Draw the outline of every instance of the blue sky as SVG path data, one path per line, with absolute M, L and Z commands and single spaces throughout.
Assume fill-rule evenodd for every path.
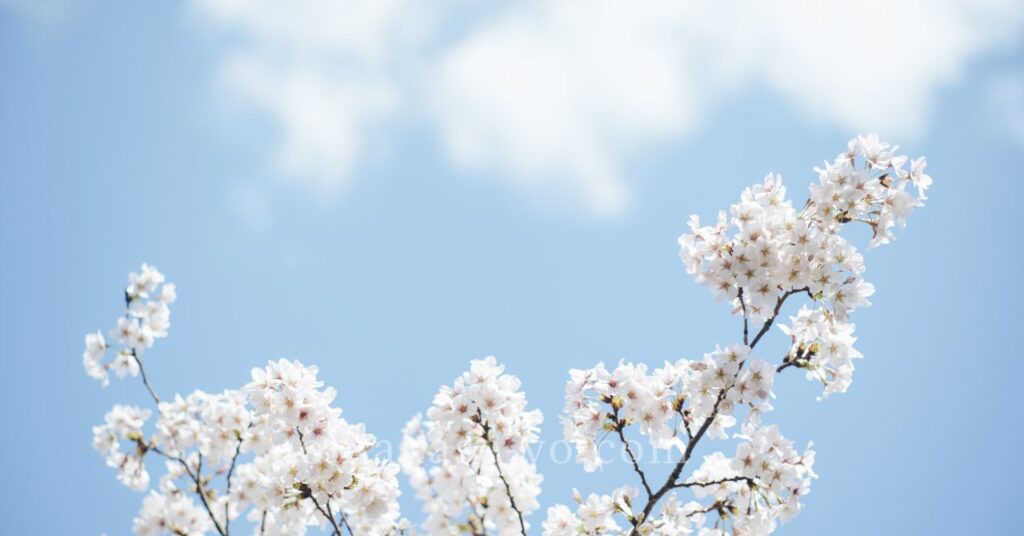
M 0 407 L 3 429 L 0 534 L 127 534 L 142 497 L 120 486 L 90 446 L 91 428 L 115 402 L 146 403 L 142 386 L 127 380 L 102 389 L 80 369 L 83 334 L 113 324 L 127 272 L 148 260 L 179 285 L 171 335 L 153 350 L 146 367 L 161 394 L 240 387 L 253 367 L 283 356 L 317 364 L 349 418 L 396 445 L 403 424 L 474 359 L 493 353 L 523 380 L 530 402 L 545 413 L 544 440 L 555 441 L 567 369 L 626 358 L 654 363 L 700 354 L 739 339 L 739 324 L 683 271 L 675 242 L 691 212 L 711 216 L 769 171 L 781 172 L 794 197 L 801 198 L 815 165 L 834 156 L 858 132 L 876 131 L 914 156 L 926 154 L 935 183 L 928 205 L 891 246 L 867 253 L 868 277 L 878 288 L 873 307 L 855 315 L 861 361 L 851 391 L 818 403 L 816 387 L 794 374 L 778 379 L 775 421 L 797 443 L 816 442 L 819 475 L 804 511 L 783 534 L 1024 532 L 1015 508 L 1024 462 L 1016 453 L 1024 410 L 1017 395 L 1024 369 L 1014 311 L 1022 296 L 1019 200 L 1024 193 L 1024 77 L 1020 5 L 892 7 L 908 28 L 890 29 L 889 54 L 875 54 L 876 27 L 857 40 L 832 40 L 809 52 L 803 41 L 780 41 L 786 26 L 759 35 L 743 24 L 729 30 L 773 45 L 770 59 L 700 32 L 693 20 L 724 21 L 722 13 L 607 14 L 589 19 L 534 4 L 490 10 L 458 6 L 415 14 L 420 27 L 384 8 L 363 24 L 338 22 L 337 32 L 302 31 L 304 21 L 339 22 L 304 2 L 283 17 L 266 1 L 241 9 L 235 2 L 38 4 L 1 0 L 0 21 L 0 333 L 8 379 Z M 542 462 L 544 506 L 570 500 L 570 490 L 608 492 L 626 477 L 623 466 L 588 475 L 578 466 Z M 846 36 L 819 18 L 792 19 L 790 30 Z M 784 345 L 778 332 L 759 354 L 775 360 Z M 829 66 L 838 58 L 862 58 L 844 68 L 838 83 Z M 418 506 L 405 488 L 403 514 L 418 519 Z M 618 58 L 614 44 L 632 43 Z

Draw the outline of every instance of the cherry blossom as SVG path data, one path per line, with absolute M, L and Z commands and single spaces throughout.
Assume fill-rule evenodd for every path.
M 525 534 L 530 524 L 524 519 L 539 507 L 538 499 L 542 478 L 525 455 L 527 447 L 536 442 L 542 417 L 539 410 L 525 410 L 526 399 L 515 376 L 503 373 L 504 369 L 492 356 L 471 362 L 470 370 L 455 380 L 454 385 L 442 387 L 435 397 L 426 419 L 417 414 L 405 427 L 401 447 L 401 464 L 428 516 L 422 527 L 430 534 L 484 534 L 493 529 L 502 535 Z
M 549 508 L 544 534 L 768 534 L 801 511 L 813 477 L 814 450 L 796 451 L 774 425 L 763 426 L 764 414 L 772 410 L 774 376 L 792 367 L 805 369 L 807 378 L 823 384 L 823 397 L 849 389 L 854 369 L 853 360 L 858 358 L 850 315 L 869 304 L 876 287 L 864 280 L 864 257 L 842 233 L 848 224 L 864 224 L 872 231 L 868 249 L 889 243 L 914 209 L 922 206 L 931 183 L 924 158 L 911 161 L 874 135 L 855 137 L 833 161 L 818 169 L 818 180 L 801 206 L 788 200 L 781 178 L 774 173 L 742 192 L 739 202 L 720 212 L 712 225 L 702 225 L 697 215 L 690 218 L 690 232 L 679 237 L 681 259 L 688 272 L 719 301 L 730 301 L 733 313 L 742 317 L 742 343 L 715 349 L 701 360 L 679 360 L 648 373 L 646 365 L 622 362 L 611 372 L 600 363 L 592 369 L 570 371 L 562 420 L 565 439 L 575 445 L 577 461 L 589 472 L 601 466 L 599 442 L 610 436 L 618 438 L 644 491 L 622 487 L 607 495 L 591 494 L 585 502 L 576 494 L 577 512 L 561 505 Z M 777 319 L 788 299 L 809 299 L 782 330 L 792 343 L 778 366 L 750 356 Z M 665 483 L 650 482 L 625 435 L 634 431 L 647 437 L 652 448 L 677 451 L 678 459 Z M 706 438 L 738 441 L 732 459 L 721 452 L 711 453 L 688 478 L 684 473 L 696 445 Z M 689 487 L 697 500 L 681 504 L 676 492 Z
M 150 490 L 132 527 L 136 534 L 205 534 L 211 531 L 227 536 L 231 522 L 244 515 L 260 534 L 305 534 L 310 527 L 323 527 L 340 536 L 342 532 L 379 535 L 405 532 L 408 523 L 398 519 L 398 465 L 372 455 L 377 440 L 360 424 L 351 424 L 341 417 L 341 409 L 334 406 L 335 389 L 323 386 L 316 367 L 282 359 L 252 370 L 251 381 L 240 389 L 213 394 L 200 391 L 162 401 L 147 379 L 140 355 L 157 339 L 166 336 L 169 325 L 169 304 L 177 300 L 176 290 L 154 266 L 143 265 L 141 272 L 131 274 L 125 294 L 126 310 L 110 336 L 121 345 L 107 363 L 102 361 L 110 349 L 101 332 L 87 335 L 83 360 L 87 374 L 107 384 L 110 370 L 120 377 L 140 375 L 156 407 L 156 420 L 150 432 L 144 427 L 154 411 L 133 406 L 115 405 L 102 425 L 94 427 L 94 447 L 117 472 L 117 479 L 136 492 Z M 165 472 L 153 490 L 147 460 L 162 460 Z M 214 482 L 216 475 L 224 475 L 221 483 Z
M 560 422 L 564 439 L 573 446 L 576 461 L 589 473 L 610 462 L 599 455 L 608 440 L 618 446 L 636 479 L 603 493 L 572 491 L 572 503 L 549 506 L 538 530 L 546 536 L 648 535 L 753 536 L 769 535 L 802 511 L 815 477 L 813 443 L 800 450 L 773 424 L 767 424 L 776 394 L 776 377 L 789 369 L 802 369 L 807 379 L 822 384 L 821 400 L 850 388 L 858 352 L 851 315 L 869 304 L 876 287 L 864 279 L 866 259 L 845 230 L 859 224 L 871 231 L 866 250 L 890 243 L 913 211 L 922 206 L 932 182 L 924 158 L 910 159 L 874 135 L 854 137 L 836 158 L 820 167 L 805 201 L 794 204 L 777 174 L 743 190 L 739 199 L 707 225 L 691 215 L 688 232 L 679 238 L 680 256 L 687 271 L 719 301 L 727 301 L 740 322 L 736 337 L 698 357 L 665 361 L 655 366 L 629 361 L 570 370 Z M 111 331 L 87 333 L 82 361 L 86 374 L 107 386 L 111 378 L 139 377 L 153 403 L 153 408 L 116 404 L 93 430 L 93 446 L 123 485 L 146 494 L 132 528 L 138 535 L 227 535 L 244 519 L 257 535 L 301 535 L 316 529 L 339 536 L 411 534 L 416 530 L 400 514 L 398 472 L 403 472 L 426 514 L 421 526 L 428 535 L 528 535 L 544 481 L 532 459 L 543 419 L 540 409 L 529 409 L 520 381 L 492 357 L 470 361 L 469 369 L 438 391 L 426 413 L 416 415 L 404 426 L 398 464 L 376 454 L 377 440 L 363 424 L 347 422 L 336 402 L 340 394 L 320 379 L 318 367 L 283 358 L 253 369 L 246 384 L 217 393 L 198 391 L 161 400 L 149 379 L 143 363 L 157 340 L 168 336 L 177 289 L 153 266 L 144 263 L 124 287 L 124 310 Z M 789 338 L 784 355 L 770 358 L 759 344 L 776 326 Z M 641 446 L 672 463 L 668 477 L 655 479 L 639 454 Z M 697 445 L 714 440 L 720 445 L 695 463 Z M 793 316 L 783 310 L 792 300 L 802 302 Z

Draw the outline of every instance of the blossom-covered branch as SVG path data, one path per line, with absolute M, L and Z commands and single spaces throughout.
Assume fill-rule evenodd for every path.
M 241 389 L 211 395 L 200 391 L 163 401 L 143 375 L 144 384 L 156 405 L 157 420 L 150 433 L 144 427 L 153 410 L 117 404 L 106 416 L 105 424 L 94 428 L 94 445 L 127 486 L 138 491 L 150 490 L 134 523 L 135 534 L 230 534 L 231 522 L 244 514 L 260 534 L 304 534 L 309 527 L 325 526 L 340 536 L 343 524 L 350 534 L 375 535 L 403 532 L 407 523 L 398 519 L 398 465 L 370 455 L 376 441 L 362 426 L 350 424 L 340 417 L 341 410 L 332 405 L 336 392 L 317 379 L 317 368 L 284 359 L 252 370 L 251 381 Z M 144 265 L 140 273 L 132 274 L 126 293 L 128 310 L 111 334 L 120 348 L 111 347 L 100 332 L 88 335 L 83 360 L 87 373 L 107 385 L 111 369 L 118 377 L 142 375 L 142 354 L 153 346 L 153 341 L 166 335 L 170 325 L 168 305 L 176 300 L 175 288 L 152 266 Z M 155 489 L 151 489 L 146 459 L 150 452 L 165 459 L 165 472 Z
M 418 415 L 406 425 L 401 446 L 401 464 L 428 516 L 423 526 L 428 533 L 456 535 L 463 532 L 482 534 L 494 529 L 501 535 L 526 534 L 530 525 L 524 519 L 539 507 L 538 498 L 542 478 L 525 455 L 528 447 L 537 441 L 542 415 L 539 410 L 526 410 L 526 399 L 517 377 L 507 374 L 494 357 L 472 361 L 469 371 L 457 378 L 452 386 L 444 386 L 435 397 L 426 419 Z
M 770 173 L 762 183 L 746 189 L 728 213 L 721 211 L 713 225 L 702 226 L 697 216 L 690 217 L 690 232 L 679 239 L 681 257 L 688 271 L 720 301 L 731 301 L 733 314 L 742 315 L 741 343 L 708 353 L 702 360 L 680 360 L 649 372 L 645 364 L 621 363 L 611 372 L 601 363 L 591 369 L 570 371 L 563 421 L 566 439 L 576 445 L 577 459 L 589 472 L 599 468 L 598 443 L 601 430 L 614 430 L 627 447 L 626 429 L 633 425 L 657 449 L 681 452 L 664 484 L 654 489 L 628 449 L 634 470 L 646 495 L 634 510 L 639 491 L 628 485 L 606 495 L 577 496 L 577 512 L 561 505 L 549 509 L 544 534 L 555 536 L 616 533 L 645 534 L 687 534 L 698 528 L 716 534 L 767 534 L 799 512 L 813 477 L 814 451 L 809 447 L 801 453 L 772 426 L 761 425 L 763 414 L 770 410 L 774 375 L 790 367 L 802 368 L 825 388 L 822 397 L 849 389 L 858 352 L 854 349 L 850 313 L 868 304 L 875 287 L 863 280 L 863 255 L 840 233 L 847 224 L 867 224 L 872 232 L 869 248 L 889 243 L 915 207 L 922 206 L 931 181 L 923 158 L 911 161 L 872 135 L 853 138 L 844 152 L 818 170 L 818 181 L 800 210 L 794 208 L 779 177 Z M 749 356 L 777 320 L 788 298 L 805 295 L 809 300 L 782 330 L 791 338 L 791 348 L 777 367 Z M 682 476 L 695 448 L 706 437 L 726 439 L 740 409 L 747 409 L 732 459 L 719 451 L 705 457 L 702 465 L 684 480 Z M 709 507 L 694 501 L 682 505 L 672 489 L 691 488 L 696 498 L 714 497 Z M 720 517 L 709 530 L 705 525 L 706 514 L 714 512 Z M 750 338 L 750 323 L 760 321 L 760 329 Z M 656 506 L 663 503 L 660 516 L 652 515 Z M 625 518 L 625 529 L 615 518 Z
M 640 487 L 623 485 L 606 494 L 572 492 L 576 506 L 556 505 L 549 508 L 541 529 L 546 536 L 649 535 L 767 535 L 800 512 L 815 477 L 813 443 L 800 450 L 763 417 L 773 409 L 775 375 L 792 367 L 823 387 L 819 400 L 850 388 L 857 352 L 851 314 L 868 303 L 875 287 L 864 279 L 864 256 L 842 232 L 852 225 L 866 225 L 872 233 L 868 248 L 890 243 L 913 209 L 922 206 L 931 182 L 924 159 L 910 160 L 874 136 L 858 136 L 836 158 L 817 169 L 818 179 L 798 211 L 775 174 L 741 192 L 740 200 L 706 226 L 692 215 L 689 232 L 679 238 L 680 254 L 687 271 L 743 321 L 735 342 L 715 348 L 698 359 L 682 359 L 656 367 L 628 362 L 569 371 L 562 424 L 564 438 L 575 447 L 575 459 L 588 473 L 601 467 L 600 445 L 608 436 L 620 444 Z M 405 424 L 398 464 L 371 455 L 377 440 L 360 424 L 349 424 L 333 404 L 337 393 L 318 379 L 318 368 L 283 359 L 251 371 L 251 380 L 238 390 L 159 398 L 142 363 L 157 339 L 167 336 L 176 290 L 155 267 L 145 265 L 130 277 L 125 293 L 126 309 L 107 339 L 100 331 L 86 336 L 83 363 L 87 374 L 108 385 L 110 377 L 140 376 L 155 408 L 116 405 L 94 431 L 94 445 L 128 488 L 148 493 L 134 522 L 135 534 L 230 534 L 232 521 L 244 516 L 258 535 L 303 534 L 313 526 L 337 535 L 389 535 L 413 530 L 399 514 L 397 471 L 403 471 L 427 515 L 421 527 L 430 535 L 528 535 L 543 480 L 527 451 L 537 443 L 542 412 L 528 409 L 521 382 L 492 357 L 471 361 L 469 370 L 439 390 L 428 410 Z M 658 482 L 642 466 L 635 434 L 674 462 L 666 480 Z M 772 364 L 753 355 L 775 325 L 790 339 L 784 357 Z M 690 463 L 698 446 L 711 440 L 732 440 L 728 455 L 720 449 Z M 803 302 L 787 325 L 777 325 L 785 307 L 794 300 Z M 164 475 L 151 487 L 149 470 L 156 459 L 164 462 Z

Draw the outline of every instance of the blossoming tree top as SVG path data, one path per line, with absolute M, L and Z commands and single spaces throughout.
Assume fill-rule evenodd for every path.
M 773 426 L 762 423 L 772 406 L 774 377 L 788 369 L 803 369 L 808 379 L 822 384 L 822 398 L 848 390 L 858 357 L 850 314 L 866 305 L 875 288 L 863 279 L 863 255 L 842 233 L 849 225 L 866 225 L 872 233 L 868 248 L 889 243 L 914 209 L 923 205 L 931 181 L 923 158 L 910 161 L 873 135 L 851 139 L 846 150 L 818 170 L 818 180 L 799 209 L 788 199 L 780 177 L 770 174 L 707 226 L 692 215 L 689 232 L 678 239 L 685 269 L 743 321 L 737 339 L 694 360 L 683 359 L 652 369 L 640 362 L 569 371 L 561 423 L 565 439 L 575 446 L 576 460 L 588 472 L 602 467 L 601 443 L 617 442 L 637 479 L 606 494 L 571 492 L 576 506 L 552 505 L 538 530 L 545 535 L 768 535 L 801 511 L 815 474 L 812 445 L 800 451 Z M 539 507 L 541 477 L 527 451 L 537 440 L 543 417 L 538 409 L 529 410 L 520 382 L 492 357 L 472 361 L 469 370 L 439 391 L 425 415 L 417 415 L 404 427 L 399 464 L 374 455 L 375 437 L 341 417 L 334 390 L 317 379 L 317 367 L 283 359 L 252 370 L 251 380 L 240 389 L 161 399 L 145 374 L 144 357 L 158 339 L 167 336 L 176 290 L 155 267 L 145 265 L 130 277 L 124 296 L 126 309 L 107 339 L 100 331 L 86 336 L 83 362 L 87 374 L 108 385 L 110 375 L 140 377 L 156 408 L 156 423 L 146 431 L 153 409 L 116 405 L 94 431 L 94 445 L 125 486 L 147 494 L 132 527 L 137 535 L 229 533 L 241 517 L 252 534 L 304 534 L 311 529 L 342 535 L 412 534 L 419 530 L 400 516 L 398 473 L 403 471 L 427 515 L 419 529 L 429 534 L 510 535 L 537 532 L 529 518 Z M 787 325 L 779 326 L 791 343 L 783 358 L 774 363 L 752 356 L 790 298 L 805 301 Z M 652 481 L 635 453 L 634 433 L 676 460 L 665 481 Z M 731 456 L 718 450 L 691 468 L 693 450 L 706 438 L 732 442 Z M 149 471 L 160 461 L 165 471 L 154 486 Z

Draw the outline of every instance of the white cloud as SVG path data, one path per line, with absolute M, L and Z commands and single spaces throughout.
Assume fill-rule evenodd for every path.
M 360 156 L 365 150 L 365 133 L 395 113 L 399 96 L 387 82 L 368 76 L 339 76 L 331 69 L 319 64 L 307 65 L 268 62 L 254 54 L 240 54 L 225 63 L 223 76 L 226 83 L 244 102 L 270 114 L 277 123 L 280 139 L 275 156 L 276 166 L 282 175 L 314 190 L 315 194 L 331 199 L 346 188 Z
M 581 3 L 529 3 L 482 25 L 450 49 L 441 61 L 435 101 L 441 137 L 453 161 L 464 168 L 495 174 L 531 190 L 555 193 L 566 200 L 579 199 L 585 207 L 599 214 L 616 214 L 629 206 L 629 189 L 620 172 L 621 161 L 645 142 L 680 134 L 695 125 L 699 102 L 687 73 L 688 60 L 673 34 L 684 21 L 684 10 L 676 4 L 630 4 L 582 9 Z
M 196 12 L 233 36 L 221 65 L 227 89 L 274 120 L 281 132 L 276 161 L 281 172 L 323 193 L 340 192 L 359 171 L 359 162 L 380 139 L 380 130 L 423 120 L 434 123 L 446 155 L 457 168 L 599 215 L 613 215 L 628 209 L 631 199 L 626 164 L 652 145 L 680 139 L 711 119 L 722 100 L 752 87 L 770 87 L 809 118 L 854 132 L 871 130 L 901 140 L 924 132 L 936 92 L 961 78 L 970 61 L 1000 45 L 1020 38 L 1024 6 L 1016 0 L 862 0 L 858 2 L 753 1 L 693 2 L 664 1 L 618 2 L 525 0 L 494 11 L 455 1 L 378 0 L 374 2 L 195 0 Z
M 422 10 L 423 3 L 409 0 L 376 0 L 369 2 L 318 0 L 275 1 L 271 0 L 193 0 L 193 11 L 204 21 L 226 35 L 220 76 L 230 96 L 270 117 L 279 129 L 279 142 L 273 159 L 281 175 L 311 189 L 318 198 L 329 200 L 345 190 L 374 136 L 407 104 L 407 80 L 414 64 L 416 46 L 423 42 L 430 28 L 431 12 Z
M 855 4 L 819 2 L 760 3 L 745 15 L 744 27 L 733 36 L 738 39 L 746 32 L 759 32 L 755 47 L 739 58 L 761 65 L 759 70 L 748 62 L 747 66 L 812 117 L 832 122 L 847 129 L 880 131 L 891 137 L 917 136 L 927 127 L 927 117 L 937 90 L 958 80 L 972 58 L 1018 34 L 1024 14 L 1024 5 L 1016 1 L 911 1 L 863 0 Z

